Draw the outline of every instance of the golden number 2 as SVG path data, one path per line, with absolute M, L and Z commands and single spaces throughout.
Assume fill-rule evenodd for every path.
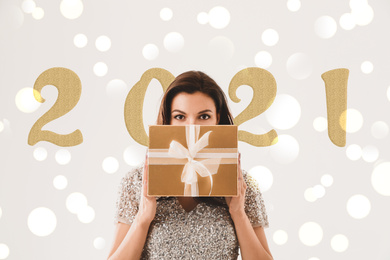
M 46 130 L 42 130 L 43 126 L 51 121 L 64 115 L 74 108 L 81 96 L 81 82 L 77 74 L 70 70 L 65 68 L 55 67 L 47 70 L 40 74 L 35 83 L 33 89 L 35 99 L 41 103 L 45 102 L 41 95 L 41 90 L 47 85 L 54 85 L 58 90 L 58 97 L 54 105 L 43 115 L 35 122 L 30 131 L 28 138 L 28 145 L 34 145 L 40 141 L 47 141 L 62 147 L 74 146 L 83 142 L 83 137 L 81 131 L 78 129 L 71 133 L 65 135 Z
M 235 125 L 239 125 L 261 114 L 269 108 L 275 99 L 276 93 L 276 82 L 272 74 L 266 70 L 259 68 L 251 67 L 239 71 L 232 79 L 229 86 L 229 96 L 233 102 L 237 103 L 241 101 L 236 94 L 236 90 L 242 85 L 249 85 L 253 90 L 253 97 L 250 103 L 239 115 L 234 118 Z M 275 144 L 278 136 L 275 130 L 273 129 L 265 134 L 258 135 L 241 130 L 238 131 L 238 140 L 245 142 L 258 147 L 261 146 L 269 146 Z
M 126 99 L 125 104 L 124 111 L 124 115 L 126 127 L 131 137 L 137 142 L 142 145 L 147 146 L 149 142 L 147 134 L 144 128 L 143 121 L 143 104 L 147 88 L 152 79 L 154 78 L 158 80 L 162 86 L 164 93 L 168 87 L 175 78 L 170 72 L 164 69 L 158 68 L 152 68 L 143 73 L 140 80 L 135 84 L 129 92 Z
M 349 74 L 349 69 L 340 68 L 340 69 L 331 70 L 324 73 L 321 76 L 325 83 L 326 95 L 327 106 L 328 128 L 328 134 L 331 141 L 336 145 L 343 148 L 346 144 L 346 124 L 347 116 L 346 112 L 347 106 L 347 86 Z

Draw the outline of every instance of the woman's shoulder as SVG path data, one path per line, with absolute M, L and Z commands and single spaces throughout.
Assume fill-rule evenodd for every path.
M 143 172 L 144 163 L 142 163 L 138 165 L 133 167 L 129 170 L 126 173 L 123 177 L 123 179 L 132 180 L 142 180 L 142 176 Z

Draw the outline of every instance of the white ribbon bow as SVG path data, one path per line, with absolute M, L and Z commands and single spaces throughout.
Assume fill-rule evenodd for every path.
M 174 140 L 170 143 L 170 147 L 168 153 L 171 156 L 177 158 L 187 158 L 188 160 L 183 169 L 181 177 L 181 181 L 185 183 L 184 195 L 199 196 L 198 180 L 197 173 L 203 177 L 209 176 L 211 185 L 209 195 L 211 194 L 213 183 L 212 175 L 217 173 L 221 159 L 222 158 L 213 158 L 200 161 L 193 160 L 198 152 L 208 145 L 209 136 L 212 131 L 209 131 L 206 133 L 199 139 L 200 125 L 186 125 L 186 138 L 188 149 L 178 142 Z M 188 185 L 191 185 L 191 193 L 189 194 L 187 189 Z

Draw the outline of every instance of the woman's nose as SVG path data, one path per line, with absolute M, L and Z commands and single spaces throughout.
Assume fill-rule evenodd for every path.
M 193 124 L 191 125 L 195 124 L 196 120 L 194 119 L 196 118 L 190 117 L 188 118 L 188 122 L 186 123 L 191 124 Z

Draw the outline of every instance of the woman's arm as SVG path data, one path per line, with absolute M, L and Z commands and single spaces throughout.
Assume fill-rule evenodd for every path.
M 154 218 L 156 210 L 156 198 L 147 196 L 147 174 L 148 170 L 147 163 L 147 156 L 146 158 L 144 168 L 142 190 L 141 199 L 138 211 L 132 224 L 131 225 L 120 223 L 117 224 L 116 232 L 114 242 L 111 250 L 108 257 L 109 260 L 126 259 L 126 260 L 133 259 L 140 259 L 142 252 L 146 239 L 150 224 Z

